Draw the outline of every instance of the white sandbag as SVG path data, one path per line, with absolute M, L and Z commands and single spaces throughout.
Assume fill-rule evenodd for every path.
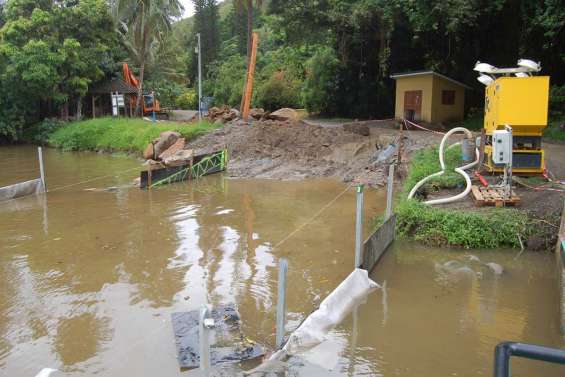
M 37 179 L 23 182 L 8 186 L 0 187 L 0 201 L 10 200 L 18 197 L 36 194 L 36 195 L 44 191 L 43 185 L 41 179 Z
M 49 377 L 52 373 L 57 372 L 57 369 L 47 368 L 45 368 L 41 370 L 35 377 Z
M 327 298 L 322 301 L 319 308 L 308 317 L 290 336 L 288 341 L 283 348 L 286 354 L 295 354 L 305 349 L 310 348 L 322 342 L 326 334 L 343 320 L 356 304 L 373 290 L 380 287 L 377 283 L 369 279 L 367 270 L 355 269 Z
M 327 297 L 322 302 L 319 308 L 308 317 L 290 336 L 284 347 L 276 352 L 267 360 L 254 369 L 243 373 L 245 375 L 261 375 L 272 371 L 281 365 L 281 362 L 290 355 L 302 352 L 315 346 L 323 341 L 327 333 L 342 321 L 356 305 L 357 305 L 372 291 L 377 288 L 382 288 L 380 285 L 369 279 L 367 270 L 356 269 Z

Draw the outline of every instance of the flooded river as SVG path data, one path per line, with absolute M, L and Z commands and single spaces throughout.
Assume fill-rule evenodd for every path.
M 351 270 L 353 265 L 355 193 L 350 189 L 310 224 L 293 233 L 346 187 L 333 180 L 297 182 L 231 180 L 217 174 L 195 183 L 170 185 L 149 192 L 129 187 L 140 162 L 129 158 L 88 153 L 66 153 L 49 149 L 45 153 L 48 189 L 53 190 L 45 197 L 28 197 L 0 204 L 0 376 L 31 377 L 47 366 L 62 371 L 52 376 L 197 376 L 199 371 L 181 372 L 178 367 L 170 320 L 172 312 L 198 309 L 205 301 L 215 305 L 235 302 L 240 309 L 245 336 L 271 348 L 274 343 L 277 261 L 282 255 L 289 259 L 288 290 L 288 330 L 296 327 Z M 491 376 L 494 345 L 503 340 L 523 341 L 564 348 L 565 343 L 558 333 L 557 303 L 552 255 L 525 253 L 516 258 L 516 251 L 473 251 L 483 262 L 498 262 L 506 271 L 499 277 L 470 257 L 471 252 L 428 249 L 413 243 L 397 242 L 371 276 L 387 285 L 386 294 L 378 290 L 327 337 L 326 341 L 304 356 L 304 366 L 294 365 L 286 375 L 301 376 Z M 36 151 L 30 147 L 0 147 L 0 186 L 38 177 Z M 513 376 L 564 376 L 565 368 L 513 359 Z M 383 210 L 384 192 L 366 192 L 366 217 Z M 469 269 L 460 274 L 444 268 L 446 262 L 453 261 Z M 223 373 L 228 376 L 251 365 L 235 366 Z

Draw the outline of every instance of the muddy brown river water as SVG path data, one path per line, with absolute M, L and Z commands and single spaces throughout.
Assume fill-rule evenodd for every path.
M 288 290 L 288 330 L 294 329 L 353 268 L 355 193 L 351 189 L 312 222 L 276 248 L 272 248 L 346 188 L 342 183 L 330 180 L 292 182 L 227 179 L 218 174 L 194 183 L 173 185 L 146 192 L 129 186 L 139 162 L 131 158 L 85 153 L 66 153 L 50 149 L 45 152 L 48 188 L 52 191 L 45 197 L 28 197 L 0 204 L 0 376 L 33 377 L 45 366 L 61 370 L 52 376 L 197 376 L 199 371 L 181 372 L 178 367 L 170 320 L 171 312 L 199 309 L 205 301 L 215 305 L 235 302 L 241 311 L 245 336 L 269 347 L 274 343 L 277 261 L 282 255 L 289 259 Z M 397 242 L 371 276 L 387 285 L 386 294 L 378 289 L 328 336 L 327 340 L 277 375 L 302 376 L 491 376 L 494 345 L 505 340 L 529 342 L 556 347 L 565 347 L 565 341 L 558 334 L 556 287 L 552 254 L 524 253 L 517 258 L 513 250 L 475 251 L 432 249 L 408 242 Z M 34 147 L 0 147 L 0 186 L 38 177 Z M 513 359 L 513 376 L 564 376 L 565 367 Z M 366 192 L 366 216 L 383 211 L 384 192 Z M 468 258 L 476 254 L 483 262 L 497 262 L 505 268 L 504 275 L 496 276 L 486 267 Z M 442 268 L 445 263 L 453 260 L 469 269 L 461 273 Z M 254 364 L 227 366 L 221 375 L 234 375 Z

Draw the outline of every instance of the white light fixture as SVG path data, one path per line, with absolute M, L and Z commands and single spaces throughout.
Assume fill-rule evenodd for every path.
M 522 67 L 532 71 L 537 72 L 541 71 L 541 66 L 540 64 L 528 59 L 519 59 L 517 63 L 519 67 Z
M 523 72 L 519 72 L 514 74 L 516 75 L 514 76 L 523 78 L 526 77 L 530 77 L 530 74 Z
M 480 82 L 486 86 L 487 86 L 494 82 L 494 79 L 491 77 L 487 75 L 482 74 L 476 79 Z
M 475 71 L 483 73 L 492 73 L 497 68 L 487 63 L 482 63 L 479 61 L 478 61 L 475 66 L 474 69 Z

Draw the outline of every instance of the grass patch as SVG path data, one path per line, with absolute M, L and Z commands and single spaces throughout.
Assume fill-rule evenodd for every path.
M 57 129 L 47 138 L 50 145 L 68 150 L 100 150 L 130 152 L 142 153 L 149 142 L 156 138 L 164 131 L 177 131 L 188 140 L 211 131 L 219 126 L 206 122 L 190 124 L 181 124 L 170 122 L 160 122 L 155 124 L 141 119 L 133 118 L 101 118 L 69 123 Z
M 406 195 L 403 195 L 403 197 L 407 196 L 408 192 L 415 186 L 417 182 L 426 177 L 441 170 L 439 159 L 439 148 L 435 147 L 425 149 L 415 152 L 411 160 L 411 164 L 408 175 L 405 181 L 404 186 Z M 463 177 L 454 171 L 455 167 L 462 165 L 461 154 L 461 148 L 458 146 L 447 150 L 444 154 L 444 159 L 446 166 L 446 171 L 443 175 L 434 178 L 427 182 L 422 190 L 428 190 L 436 191 L 442 188 L 453 188 L 465 183 Z
M 520 238 L 524 241 L 529 237 L 529 217 L 522 211 L 511 209 L 499 209 L 488 211 L 488 213 L 468 212 L 457 210 L 449 210 L 432 207 L 414 200 L 403 200 L 397 208 L 397 231 L 400 237 L 411 237 L 415 240 L 429 245 L 471 248 L 494 248 L 505 247 L 520 248 Z
M 414 154 L 399 202 L 395 210 L 397 218 L 397 233 L 399 237 L 411 238 L 428 245 L 437 246 L 487 249 L 504 247 L 521 248 L 520 239 L 524 241 L 537 230 L 533 221 L 526 212 L 505 208 L 494 208 L 479 212 L 464 210 L 439 208 L 427 205 L 417 200 L 407 200 L 408 193 L 418 181 L 427 176 L 440 170 L 437 148 L 428 148 Z M 453 168 L 461 165 L 461 149 L 457 147 L 447 151 L 445 159 L 447 168 L 445 174 L 433 180 L 420 190 L 424 191 L 437 190 L 456 187 L 464 184 L 464 179 L 458 174 L 454 172 Z M 375 218 L 373 223 L 378 224 L 379 219 Z

